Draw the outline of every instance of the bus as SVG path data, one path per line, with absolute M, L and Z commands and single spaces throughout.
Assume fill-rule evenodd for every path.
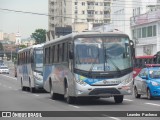
M 80 98 L 93 98 L 110 97 L 114 97 L 115 103 L 122 103 L 124 95 L 131 95 L 133 91 L 132 92 L 133 84 L 133 59 L 132 55 L 133 43 L 126 34 L 110 32 L 84 32 L 80 33 L 72 33 L 68 35 L 49 41 L 44 44 L 43 53 L 43 58 L 44 64 L 43 71 L 44 89 L 50 93 L 52 99 L 58 99 L 59 95 L 64 96 L 64 98 L 68 104 L 73 104 Z
M 141 70 L 141 69 L 145 67 L 145 64 L 156 64 L 157 63 L 157 59 L 156 55 L 145 55 L 143 56 L 135 56 L 134 63 L 134 67 L 133 78 L 134 78 L 138 75 Z
M 31 93 L 36 92 L 36 90 L 43 89 L 43 44 L 39 44 L 35 45 L 22 49 L 18 51 L 17 62 L 17 80 L 20 81 L 22 91 L 28 89 Z

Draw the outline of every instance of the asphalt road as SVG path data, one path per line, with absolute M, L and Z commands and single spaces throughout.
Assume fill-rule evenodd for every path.
M 21 91 L 19 82 L 18 82 L 16 78 L 14 77 L 13 72 L 9 72 L 11 73 L 8 75 L 0 74 L 0 111 L 116 111 L 113 113 L 118 114 L 117 110 L 118 111 L 156 111 L 160 113 L 160 100 L 159 98 L 152 100 L 148 100 L 145 96 L 140 99 L 135 99 L 133 95 L 131 95 L 125 96 L 123 103 L 119 104 L 115 104 L 113 98 L 102 98 L 98 100 L 80 100 L 78 104 L 70 105 L 65 102 L 63 98 L 59 100 L 51 100 L 50 97 L 49 93 L 44 93 L 46 92 L 41 91 L 37 93 L 31 93 L 27 91 Z M 66 120 L 73 120 L 77 119 L 79 120 L 83 119 L 88 120 L 139 120 L 137 119 L 144 120 L 159 120 L 160 118 L 158 117 L 115 117 L 104 114 L 104 117 L 65 117 Z M 55 117 L 54 120 L 58 119 L 56 120 L 64 119 L 64 117 Z M 42 118 L 34 118 L 34 120 L 41 120 L 39 119 L 45 120 Z M 46 119 L 53 119 L 54 118 L 49 118 L 45 118 Z M 6 119 L 10 119 L 8 118 L 4 118 L 1 120 Z M 17 120 L 17 118 L 10 118 L 13 119 Z

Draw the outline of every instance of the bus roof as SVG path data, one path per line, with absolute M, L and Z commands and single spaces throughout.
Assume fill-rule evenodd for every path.
M 143 56 L 135 56 L 136 59 L 144 59 L 151 58 L 155 58 L 157 56 L 151 55 L 147 55 Z
M 26 51 L 33 48 L 43 47 L 45 45 L 43 44 L 36 44 L 38 45 L 33 45 L 26 48 L 24 48 L 19 50 L 18 53 L 24 51 Z
M 49 44 L 54 43 L 62 41 L 68 38 L 73 38 L 77 36 L 86 36 L 84 35 L 93 36 L 99 36 L 103 35 L 110 36 L 116 36 L 120 35 L 118 36 L 130 37 L 128 35 L 120 32 L 105 32 L 95 31 L 89 32 L 90 31 L 86 32 L 78 32 L 80 33 L 76 32 L 78 33 L 73 33 L 63 36 L 59 38 L 54 39 L 45 43 L 44 46 L 47 45 L 51 45 Z

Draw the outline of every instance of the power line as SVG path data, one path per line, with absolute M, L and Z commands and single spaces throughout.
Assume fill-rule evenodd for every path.
M 48 16 L 52 16 L 54 15 L 50 15 L 42 13 L 29 12 L 25 11 L 15 10 L 8 9 L 0 8 L 0 10 L 8 11 L 11 12 L 15 12 L 29 14 L 37 15 Z M 77 19 L 82 20 L 87 20 L 85 19 L 75 18 L 63 16 L 53 16 L 55 17 L 59 17 L 66 18 L 75 19 L 79 20 Z M 113 21 L 131 21 L 129 20 L 110 20 Z M 158 19 L 156 18 L 149 18 L 152 19 Z M 147 20 L 145 19 L 138 19 L 141 20 Z M 96 15 L 96 14 L 95 13 L 95 15 Z M 115 13 L 115 15 L 116 15 L 116 14 Z M 122 14 L 121 13 L 121 15 L 122 15 Z M 148 18 L 148 20 L 149 20 L 149 19 Z

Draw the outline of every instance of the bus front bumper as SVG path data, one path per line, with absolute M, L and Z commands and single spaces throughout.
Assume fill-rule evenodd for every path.
M 92 96 L 105 97 L 109 97 L 117 95 L 131 95 L 133 92 L 133 85 L 131 82 L 130 84 L 123 86 L 89 86 L 89 85 L 81 87 L 78 85 L 80 87 L 76 87 L 79 89 L 76 89 L 76 95 L 74 96 L 79 97 L 83 97 Z

